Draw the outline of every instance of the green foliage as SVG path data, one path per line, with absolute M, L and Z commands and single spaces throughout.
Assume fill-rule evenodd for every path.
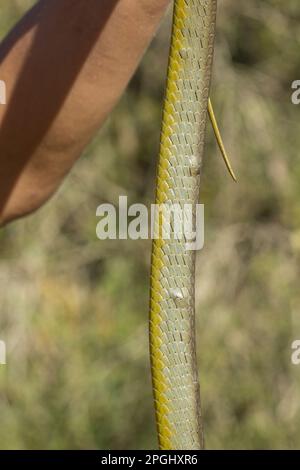
M 96 239 L 96 207 L 104 201 L 117 204 L 119 195 L 128 195 L 130 202 L 152 203 L 154 195 L 155 167 L 158 149 L 162 94 L 168 49 L 169 17 L 163 25 L 119 105 L 56 196 L 37 214 L 0 232 L 0 293 L 1 305 L 0 338 L 7 340 L 9 364 L 0 367 L 0 448 L 126 448 L 154 448 L 156 444 L 149 369 L 147 334 L 150 242 L 101 242 Z M 197 258 L 197 324 L 203 406 L 207 448 L 297 448 L 300 431 L 300 370 L 290 364 L 291 342 L 300 337 L 299 261 L 300 257 L 300 163 L 299 107 L 291 104 L 291 82 L 299 78 L 300 7 L 297 0 L 277 0 L 242 2 L 229 0 L 220 2 L 212 97 L 227 146 L 239 179 L 238 184 L 232 183 L 226 172 L 209 128 L 200 200 L 206 204 L 206 245 Z M 13 23 L 32 2 L 2 0 L 0 8 L 0 32 L 3 37 Z

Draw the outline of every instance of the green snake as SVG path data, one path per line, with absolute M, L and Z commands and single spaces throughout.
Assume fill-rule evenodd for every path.
M 159 446 L 161 450 L 177 449 L 202 449 L 204 445 L 200 401 L 195 335 L 195 251 L 187 250 L 185 237 L 177 238 L 159 236 L 153 239 L 151 266 L 150 309 L 150 349 L 152 378 Z M 175 0 L 166 92 L 164 102 L 160 149 L 157 173 L 156 202 L 157 206 L 178 204 L 183 208 L 188 203 L 192 205 L 194 218 L 199 195 L 200 183 L 200 172 L 204 150 L 206 123 L 209 114 L 225 163 L 233 178 L 235 177 L 227 157 L 216 122 L 209 97 L 212 69 L 216 24 L 217 0 Z M 157 218 L 156 225 L 161 222 Z

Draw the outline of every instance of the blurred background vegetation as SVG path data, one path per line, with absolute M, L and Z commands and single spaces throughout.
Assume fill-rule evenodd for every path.
M 156 448 L 156 443 L 149 369 L 147 331 L 150 242 L 101 242 L 96 239 L 96 207 L 103 202 L 117 204 L 119 195 L 128 195 L 129 202 L 153 203 L 156 163 L 170 26 L 170 14 L 166 19 L 121 102 L 54 199 L 36 215 L 7 227 L 0 232 L 0 338 L 8 343 L 8 365 L 0 367 L 0 446 L 4 449 L 61 449 L 100 448 L 121 449 Z M 238 184 L 232 183 L 219 156 L 210 128 L 202 181 L 201 201 L 206 205 L 206 244 L 197 261 L 197 328 L 207 448 L 296 448 L 300 446 L 300 369 L 291 364 L 291 342 L 300 338 L 300 158 L 299 107 L 291 105 L 291 82 L 300 78 L 300 8 L 298 0 L 254 0 L 250 2 L 219 1 L 218 31 L 212 95 L 227 146 L 239 179 Z M 2 38 L 33 1 L 29 0 L 0 0 L 0 33 Z

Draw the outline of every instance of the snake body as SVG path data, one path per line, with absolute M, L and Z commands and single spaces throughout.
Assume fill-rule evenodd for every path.
M 160 449 L 200 449 L 204 446 L 200 405 L 200 397 L 195 339 L 195 251 L 186 250 L 186 239 L 165 239 L 159 237 L 153 240 L 151 270 L 150 315 L 150 347 L 152 378 L 156 415 L 156 419 Z M 194 216 L 199 195 L 200 171 L 204 148 L 206 124 L 214 44 L 217 0 L 175 0 L 172 35 L 166 92 L 164 106 L 159 160 L 157 174 L 156 205 L 178 204 L 183 208 L 185 204 L 192 203 Z

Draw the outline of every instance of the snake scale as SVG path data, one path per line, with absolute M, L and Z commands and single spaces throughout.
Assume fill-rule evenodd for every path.
M 195 251 L 186 250 L 186 242 L 184 238 L 179 239 L 159 237 L 153 240 L 151 268 L 150 311 L 150 347 L 152 378 L 156 415 L 156 419 L 160 449 L 190 450 L 204 448 L 204 442 L 202 425 L 195 337 Z M 209 96 L 215 35 L 217 0 L 175 0 L 174 7 L 173 25 L 166 92 L 164 104 L 159 161 L 157 173 L 156 204 L 179 204 L 182 208 L 188 203 L 193 205 L 194 216 L 198 200 L 200 185 L 200 172 L 204 148 L 206 125 L 209 106 Z

